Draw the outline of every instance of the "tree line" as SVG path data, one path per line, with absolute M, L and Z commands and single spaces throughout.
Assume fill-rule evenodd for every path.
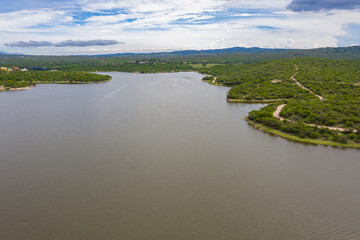
M 102 75 L 90 73 L 80 72 L 51 71 L 25 71 L 27 72 L 15 71 L 10 72 L 4 71 L 0 71 L 0 86 L 7 88 L 16 88 L 29 86 L 34 85 L 37 83 L 77 83 L 98 82 L 107 81 L 111 79 L 111 77 L 107 75 Z

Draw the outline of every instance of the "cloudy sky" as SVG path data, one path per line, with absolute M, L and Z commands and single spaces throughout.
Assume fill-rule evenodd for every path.
M 166 51 L 190 49 L 207 49 L 235 47 L 298 48 L 307 48 L 345 46 L 360 44 L 360 0 L 0 0 L 0 52 L 18 52 L 28 54 L 52 54 L 56 55 L 120 53 L 125 52 L 143 52 Z

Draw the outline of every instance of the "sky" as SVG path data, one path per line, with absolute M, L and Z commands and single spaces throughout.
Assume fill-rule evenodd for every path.
M 299 48 L 303 49 L 325 47 L 360 45 L 360 0 L 0 0 L 0 52 L 42 55 L 89 55 L 134 52 L 138 53 L 151 52 L 163 52 L 179 50 L 187 50 L 214 49 L 234 47 L 291 48 Z

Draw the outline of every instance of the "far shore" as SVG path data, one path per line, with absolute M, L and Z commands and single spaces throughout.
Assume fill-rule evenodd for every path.
M 126 73 L 143 74 L 149 74 L 166 73 L 174 73 L 189 72 L 200 73 L 198 72 L 193 70 L 185 71 L 187 70 L 175 71 L 167 71 L 151 72 L 147 72 L 131 71 L 107 71 L 103 70 L 105 71 L 86 71 L 84 72 L 97 73 L 114 73 L 119 72 Z
M 80 81 L 35 81 L 34 84 L 86 84 L 103 83 L 108 82 L 112 80 L 112 78 L 107 79 L 109 80 L 99 81 L 93 81 L 95 82 L 90 81 L 86 82 Z M 31 86 L 15 88 L 10 88 L 2 86 L 0 86 L 0 92 L 3 91 L 13 91 L 26 90 L 31 89 L 37 85 L 33 85 Z
M 112 78 L 107 79 L 109 80 L 99 81 L 87 81 L 89 82 L 81 81 L 36 81 L 33 83 L 40 84 L 89 84 L 100 83 L 104 83 L 108 82 L 112 80 Z

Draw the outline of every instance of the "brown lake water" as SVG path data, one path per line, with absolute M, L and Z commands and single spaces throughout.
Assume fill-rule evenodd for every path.
M 355 149 L 344 149 L 295 143 L 264 133 L 249 126 L 243 119 L 252 109 L 258 109 L 263 105 L 237 104 L 227 103 L 225 99 L 227 88 L 210 85 L 201 81 L 201 75 L 196 73 L 133 74 L 128 73 L 107 73 L 113 76 L 113 81 L 100 84 L 70 85 L 39 85 L 31 90 L 0 93 L 0 240 L 52 240 L 177 239 L 181 240 L 196 239 L 216 240 L 249 239 L 299 240 L 310 239 L 360 239 L 360 151 Z

